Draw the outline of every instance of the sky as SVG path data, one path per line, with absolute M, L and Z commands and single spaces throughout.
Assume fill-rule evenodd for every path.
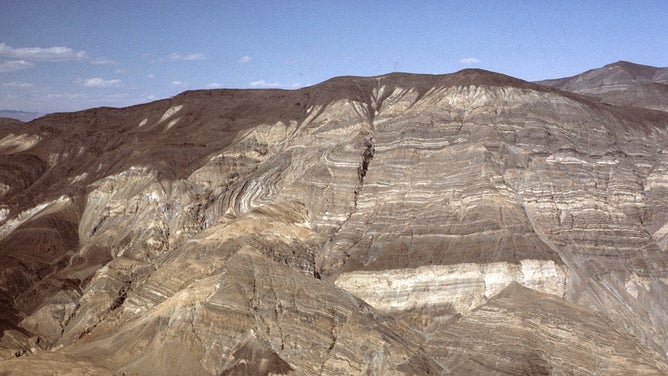
M 620 60 L 661 67 L 668 66 L 668 1 L 586 1 L 523 0 L 465 1 L 343 1 L 254 1 L 44 0 L 0 0 L 0 108 L 42 113 L 72 111 L 101 106 L 123 107 L 173 96 L 185 90 L 219 88 L 270 88 L 293 89 L 316 84 L 338 75 L 374 76 L 396 71 L 416 73 L 445 74 L 468 68 L 479 68 L 506 74 L 529 81 L 570 76 Z

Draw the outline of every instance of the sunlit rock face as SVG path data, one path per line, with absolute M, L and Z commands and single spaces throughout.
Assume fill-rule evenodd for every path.
M 520 260 L 519 264 L 509 263 L 471 263 L 452 265 L 433 265 L 410 269 L 397 269 L 344 273 L 336 280 L 336 285 L 346 290 L 351 291 L 375 307 L 386 312 L 396 312 L 422 310 L 434 307 L 451 307 L 457 313 L 465 313 L 479 306 L 497 294 L 511 283 L 515 282 L 541 292 L 563 297 L 566 290 L 567 276 L 562 265 L 556 265 L 553 261 L 527 260 Z
M 477 69 L 441 76 L 394 74 L 371 78 L 341 77 L 301 90 L 223 90 L 187 92 L 168 100 L 122 109 L 96 109 L 78 113 L 50 115 L 27 124 L 13 123 L 0 127 L 0 328 L 0 370 L 9 374 L 191 374 L 195 375 L 260 374 L 663 374 L 668 371 L 668 256 L 668 183 L 668 113 L 607 105 L 588 98 Z

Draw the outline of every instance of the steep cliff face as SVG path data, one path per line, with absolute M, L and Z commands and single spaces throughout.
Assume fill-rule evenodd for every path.
M 124 109 L 96 109 L 78 113 L 49 115 L 31 123 L 0 126 L 0 283 L 1 369 L 13 374 L 319 374 L 564 373 L 657 374 L 668 372 L 668 256 L 668 112 L 604 105 L 593 99 L 483 71 L 469 70 L 442 76 L 395 74 L 370 78 L 341 77 L 301 90 L 222 90 L 186 92 L 171 99 Z

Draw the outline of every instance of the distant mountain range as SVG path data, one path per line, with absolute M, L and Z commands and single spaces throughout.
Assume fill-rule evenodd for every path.
M 45 113 L 29 112 L 20 111 L 12 110 L 0 110 L 0 118 L 7 118 L 16 119 L 25 122 L 27 122 L 43 116 L 45 115 Z
M 619 61 L 600 68 L 590 70 L 574 76 L 564 78 L 544 80 L 536 83 L 576 93 L 594 97 L 605 103 L 619 105 L 631 105 L 664 111 L 668 111 L 668 68 L 661 68 L 631 63 L 624 61 Z

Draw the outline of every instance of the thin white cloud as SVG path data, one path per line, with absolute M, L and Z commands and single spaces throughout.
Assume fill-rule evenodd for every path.
M 480 62 L 481 61 L 477 58 L 473 57 L 466 57 L 468 58 L 464 58 L 459 61 L 462 64 L 476 64 Z
M 117 79 L 108 80 L 98 77 L 93 78 L 85 79 L 79 82 L 84 87 L 96 88 L 117 87 L 121 85 L 121 80 Z
M 13 81 L 12 82 L 8 82 L 1 84 L 5 87 L 14 88 L 32 88 L 34 85 L 30 83 L 21 81 Z
M 172 81 L 172 86 L 181 87 L 185 87 L 189 86 L 185 82 L 177 80 L 173 80 L 175 81 Z
M 83 60 L 88 58 L 86 51 L 77 51 L 68 47 L 59 46 L 43 48 L 44 47 L 14 48 L 4 43 L 0 43 L 0 56 L 15 59 L 30 61 L 45 61 L 50 62 L 73 61 Z
M 147 76 L 148 79 L 153 79 L 157 76 L 153 73 L 149 73 Z
M 117 64 L 117 62 L 110 59 L 104 58 L 96 58 L 91 61 L 91 64 L 96 65 L 112 65 Z
M 24 69 L 30 68 L 35 65 L 30 62 L 23 60 L 10 60 L 6 61 L 0 61 L 0 73 L 4 73 L 16 71 Z
M 223 86 L 221 83 L 215 82 L 213 82 L 206 85 L 207 88 L 219 88 Z
M 271 82 L 264 80 L 256 80 L 258 81 L 253 81 L 248 84 L 252 87 L 278 87 L 283 85 L 279 82 Z
M 247 55 L 243 55 L 238 61 L 238 62 L 243 64 L 251 62 L 253 60 L 251 56 Z
M 174 53 L 167 55 L 166 59 L 172 61 L 191 61 L 202 60 L 206 59 L 206 55 L 199 53 L 181 54 Z

